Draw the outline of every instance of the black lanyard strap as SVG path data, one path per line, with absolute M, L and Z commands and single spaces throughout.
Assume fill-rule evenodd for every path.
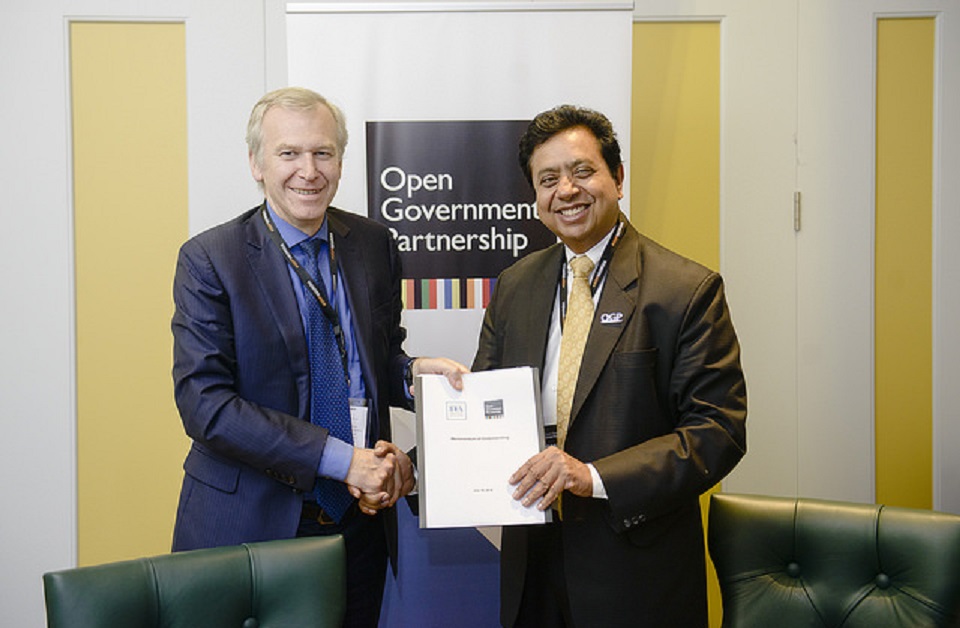
M 615 229 L 603 252 L 590 282 L 591 296 L 595 295 L 596 291 L 607 273 L 614 250 L 625 232 L 626 223 L 618 219 Z M 558 281 L 560 285 L 560 323 L 562 332 L 567 310 L 567 269 L 568 263 L 565 254 L 562 256 Z
M 348 386 L 350 382 L 346 342 L 338 313 L 324 293 L 323 289 L 296 259 L 289 247 L 280 235 L 265 205 L 261 208 L 261 214 L 271 239 L 280 250 L 286 260 L 309 291 L 317 300 L 323 313 L 332 325 Z M 329 253 L 331 276 L 331 295 L 335 294 L 337 287 L 337 280 L 338 268 L 335 247 L 334 234 L 328 230 Z

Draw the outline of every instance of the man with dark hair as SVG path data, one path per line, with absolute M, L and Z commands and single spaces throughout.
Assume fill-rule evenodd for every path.
M 393 503 L 414 487 L 412 467 L 407 455 L 390 442 L 389 405 L 408 406 L 412 377 L 420 373 L 446 374 L 457 387 L 463 366 L 444 358 L 409 358 L 401 347 L 407 332 L 401 327 L 400 262 L 395 242 L 386 228 L 371 220 L 331 206 L 340 179 L 347 132 L 341 111 L 317 93 L 301 88 L 285 88 L 266 94 L 252 109 L 247 131 L 249 169 L 265 195 L 264 203 L 187 241 L 181 249 L 174 281 L 175 313 L 173 319 L 175 396 L 186 433 L 193 440 L 187 459 L 173 537 L 174 551 L 301 536 L 343 535 L 346 548 L 347 626 L 377 627 L 389 554 L 396 569 L 397 525 Z
M 636 232 L 619 210 L 624 174 L 618 141 L 609 120 L 599 112 L 565 105 L 537 115 L 520 141 L 519 163 L 535 191 L 540 220 L 561 240 L 556 246 L 526 256 L 501 274 L 485 316 L 473 371 L 526 365 L 541 368 L 543 417 L 556 443 L 525 462 L 510 479 L 523 505 L 556 509 L 554 522 L 539 526 L 510 526 L 503 529 L 501 556 L 501 620 L 504 626 L 694 627 L 707 625 L 705 548 L 698 497 L 731 471 L 745 453 L 746 394 L 737 341 L 719 275 L 664 248 Z

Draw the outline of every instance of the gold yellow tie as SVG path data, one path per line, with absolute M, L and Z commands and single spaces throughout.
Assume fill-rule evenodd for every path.
M 557 406 L 557 441 L 560 448 L 564 447 L 581 361 L 594 314 L 593 301 L 589 284 L 589 277 L 595 264 L 585 255 L 579 255 L 569 262 L 574 279 L 570 283 L 569 300 L 565 319 L 563 324 L 558 373 Z

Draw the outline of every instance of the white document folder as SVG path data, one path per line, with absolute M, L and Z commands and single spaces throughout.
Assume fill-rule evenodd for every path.
M 546 523 L 551 517 L 550 510 L 540 511 L 535 506 L 525 507 L 511 496 L 516 488 L 508 483 L 509 477 L 528 459 L 543 449 L 544 441 L 538 370 L 530 366 L 464 374 L 462 391 L 455 390 L 443 375 L 420 375 L 416 382 L 416 404 L 420 514 L 420 528 L 466 527 Z

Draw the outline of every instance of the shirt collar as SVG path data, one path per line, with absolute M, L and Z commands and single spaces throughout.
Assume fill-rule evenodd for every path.
M 611 239 L 613 234 L 619 223 L 616 223 L 606 235 L 592 247 L 584 253 L 594 264 L 595 269 L 598 264 L 608 243 Z M 567 264 L 579 254 L 572 251 L 569 247 L 565 246 L 566 258 Z
M 275 212 L 267 201 L 266 205 L 269 213 L 281 237 L 286 244 L 291 249 L 303 242 L 310 239 L 317 238 L 326 241 L 328 240 L 328 223 L 326 215 L 320 228 L 314 236 L 309 236 L 287 222 Z

